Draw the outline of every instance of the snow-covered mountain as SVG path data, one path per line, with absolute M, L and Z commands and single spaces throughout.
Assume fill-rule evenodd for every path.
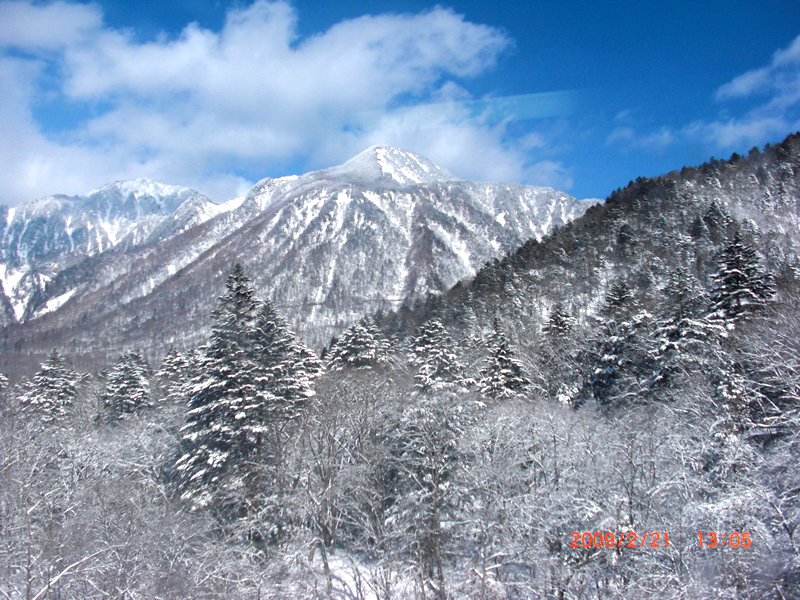
M 24 323 L 13 329 L 29 348 L 38 347 L 38 340 L 61 341 L 76 350 L 91 347 L 117 348 L 131 344 L 146 348 L 200 341 L 209 327 L 208 317 L 233 263 L 241 261 L 261 295 L 271 298 L 305 340 L 319 348 L 354 319 L 379 308 L 396 308 L 402 301 L 445 290 L 487 262 L 581 214 L 589 204 L 552 189 L 461 180 L 424 157 L 396 148 L 376 145 L 340 166 L 297 176 L 261 180 L 245 197 L 217 207 L 195 192 L 146 182 L 115 184 L 82 198 L 49 197 L 11 211 L 5 231 L 25 231 L 25 226 L 42 221 L 39 246 L 55 238 L 59 242 L 31 259 L 33 245 L 15 241 L 24 234 L 3 237 L 5 282 L 15 283 L 9 273 L 48 271 L 33 294 L 14 284 L 6 294 L 12 316 Z
M 43 299 L 45 286 L 59 273 L 79 262 L 117 246 L 130 249 L 152 238 L 163 238 L 197 225 L 219 213 L 220 208 L 198 192 L 182 187 L 164 185 L 144 179 L 109 184 L 84 196 L 49 196 L 11 208 L 0 206 L 0 282 L 2 286 L 5 322 L 22 321 L 35 316 L 32 311 Z

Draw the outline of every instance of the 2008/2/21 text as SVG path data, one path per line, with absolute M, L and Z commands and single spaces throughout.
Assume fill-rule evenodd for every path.
M 577 532 L 572 533 L 570 547 L 576 548 L 605 547 L 609 548 L 616 547 L 642 548 L 646 547 L 657 548 L 669 546 L 669 532 L 645 532 L 642 536 L 640 542 L 637 532 L 629 532 L 623 532 L 617 535 L 613 532 L 585 532 L 581 533 Z

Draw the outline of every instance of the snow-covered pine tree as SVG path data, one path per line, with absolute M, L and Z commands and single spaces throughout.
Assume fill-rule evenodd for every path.
M 182 433 L 182 453 L 176 463 L 176 469 L 181 477 L 182 497 L 197 506 L 213 505 L 228 516 L 241 510 L 241 501 L 254 495 L 257 465 L 251 460 L 257 454 L 259 438 L 266 431 L 261 403 L 265 398 L 257 396 L 249 345 L 256 302 L 253 289 L 241 266 L 237 262 L 226 282 L 226 289 L 213 313 L 212 336 L 195 376 L 188 387 L 189 412 Z
M 188 350 L 183 353 L 179 353 L 175 361 L 168 365 L 163 364 L 159 372 L 161 385 L 165 387 L 166 399 L 171 402 L 182 403 L 190 396 L 190 387 L 192 382 L 201 372 L 201 366 L 205 360 L 207 346 L 200 346 Z
M 479 382 L 479 387 L 481 394 L 495 399 L 510 397 L 522 392 L 530 383 L 523 373 L 522 364 L 516 359 L 507 339 L 501 328 L 499 321 L 494 319 L 494 330 L 488 340 L 489 355 L 486 360 L 485 367 L 480 371 L 481 378 Z
M 458 520 L 458 508 L 471 491 L 459 485 L 457 473 L 469 462 L 463 454 L 459 442 L 474 422 L 475 412 L 465 409 L 461 395 L 450 392 L 435 392 L 422 397 L 421 401 L 403 411 L 397 426 L 390 438 L 393 459 L 391 465 L 397 475 L 387 479 L 385 491 L 391 501 L 386 502 L 386 510 L 396 536 L 404 552 L 410 552 L 422 589 L 423 596 L 443 600 L 447 598 L 445 571 L 446 557 L 454 543 L 452 523 Z
M 703 217 L 703 221 L 712 240 L 716 243 L 724 237 L 733 220 L 728 212 L 724 207 L 720 207 L 716 201 L 713 200 Z
M 436 336 L 441 334 L 443 327 L 438 319 L 433 319 L 425 323 L 417 328 L 412 339 L 408 354 L 408 360 L 411 365 L 417 366 L 423 364 L 431 348 L 435 343 Z
M 474 304 L 472 291 L 468 290 L 460 295 L 451 313 L 451 320 L 455 323 L 458 328 L 463 330 L 463 335 L 469 337 L 474 333 L 478 326 L 477 319 L 473 305 Z
M 656 323 L 654 335 L 656 342 L 656 355 L 661 361 L 677 354 L 699 353 L 705 343 L 717 335 L 725 335 L 724 329 L 718 324 L 710 322 L 703 313 L 708 303 L 708 299 L 704 289 L 695 276 L 684 267 L 680 266 L 670 273 L 669 280 L 663 290 L 664 300 L 662 307 L 662 317 Z
M 370 368 L 378 364 L 385 356 L 388 349 L 388 344 L 378 330 L 369 320 L 365 318 L 345 331 L 332 346 L 328 355 L 328 370 L 337 371 L 349 368 Z
M 578 373 L 580 369 L 579 350 L 582 346 L 575 338 L 580 337 L 580 331 L 575 328 L 576 320 L 560 300 L 552 308 L 549 318 L 542 328 L 545 343 L 541 344 L 537 353 L 536 359 L 539 366 L 538 372 L 544 375 L 534 379 L 544 388 L 551 397 L 565 404 L 570 402 L 579 389 L 578 380 Z
M 189 360 L 183 353 L 179 352 L 174 346 L 170 346 L 155 375 L 155 379 L 160 388 L 164 391 L 165 395 L 169 396 L 173 387 L 186 377 L 189 367 Z
M 542 330 L 545 335 L 552 340 L 564 338 L 572 329 L 575 323 L 575 319 L 564 306 L 562 302 L 558 302 L 554 305 L 548 320 Z
M 753 315 L 763 308 L 774 294 L 774 287 L 768 274 L 761 268 L 758 256 L 752 246 L 744 242 L 737 230 L 733 239 L 724 249 L 720 257 L 717 271 L 713 276 L 716 284 L 712 292 L 710 312 L 711 318 L 723 322 L 729 329 L 733 329 L 736 323 Z
M 290 331 L 283 318 L 279 315 L 270 301 L 264 300 L 261 305 L 256 316 L 250 341 L 255 369 L 255 383 L 258 394 L 266 393 L 262 407 L 266 412 L 264 419 L 282 419 L 295 417 L 302 406 L 314 393 L 310 383 L 322 371 L 322 365 L 311 350 Z M 277 403 L 271 405 L 267 402 L 276 399 Z
M 65 416 L 73 404 L 77 394 L 78 375 L 68 367 L 62 355 L 54 348 L 46 361 L 40 365 L 40 369 L 19 399 L 22 411 L 38 418 L 42 423 L 49 424 L 57 422 Z
M 308 375 L 311 380 L 318 378 L 324 371 L 324 363 L 322 359 L 316 355 L 317 354 L 298 338 L 298 343 L 297 350 L 300 356 L 302 367 Z
M 439 320 L 433 319 L 420 327 L 412 343 L 412 347 L 409 353 L 409 361 L 413 364 L 420 365 L 414 378 L 416 387 L 423 391 L 438 390 L 457 386 L 464 378 L 464 369 L 458 360 L 453 341 L 447 331 Z
M 641 401 L 652 382 L 655 370 L 652 334 L 654 329 L 652 316 L 646 311 L 638 311 L 618 321 L 612 318 L 601 324 L 595 333 L 595 338 L 585 359 L 588 385 L 576 399 L 577 404 L 581 404 L 590 395 L 603 406 L 634 400 Z
M 135 351 L 131 351 L 122 355 L 108 376 L 105 392 L 102 397 L 102 401 L 106 419 L 111 422 L 118 420 L 126 414 L 132 414 L 151 406 L 150 397 L 150 368 L 141 354 Z
M 612 316 L 632 308 L 634 299 L 632 290 L 626 281 L 622 280 L 617 280 L 611 284 L 606 295 L 602 311 L 607 315 Z

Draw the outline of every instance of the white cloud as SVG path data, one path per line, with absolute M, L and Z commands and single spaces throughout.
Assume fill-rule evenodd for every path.
M 23 0 L 0 1 L 0 47 L 11 47 L 28 51 L 43 50 L 57 50 L 86 40 L 102 25 L 102 14 L 97 6 L 56 1 L 45 5 L 36 4 Z
M 614 129 L 606 138 L 606 145 L 623 145 L 631 148 L 651 150 L 658 150 L 666 148 L 673 144 L 676 140 L 676 135 L 674 131 L 667 127 L 662 127 L 657 131 L 642 135 L 637 132 L 633 127 L 627 126 L 621 126 Z
M 717 151 L 736 149 L 743 150 L 752 146 L 775 140 L 800 129 L 800 35 L 787 48 L 779 50 L 774 54 L 769 65 L 743 73 L 720 87 L 715 94 L 715 99 L 719 102 L 739 101 L 748 103 L 738 116 L 727 116 L 733 108 L 723 111 L 724 117 L 710 120 L 698 120 L 680 128 L 661 127 L 657 132 L 641 134 L 629 126 L 617 127 L 606 138 L 607 144 L 623 144 L 632 148 L 651 149 L 662 149 L 680 142 L 700 142 Z M 627 111 L 619 114 L 617 119 L 627 121 L 630 115 Z
M 719 101 L 744 100 L 755 100 L 755 104 L 743 116 L 693 123 L 683 131 L 688 136 L 709 141 L 718 147 L 726 149 L 759 144 L 798 129 L 800 125 L 800 35 L 787 48 L 779 50 L 774 54 L 769 65 L 742 74 L 719 88 L 715 97 Z
M 0 55 L 0 138 L 3 142 L 0 147 L 0 200 L 13 204 L 22 199 L 30 199 L 47 192 L 64 191 L 87 191 L 93 187 L 88 176 L 99 169 L 105 176 L 114 178 L 113 156 L 98 157 L 96 152 L 79 147 L 66 147 L 44 137 L 33 117 L 32 110 L 38 91 L 35 81 L 40 76 L 44 66 L 40 61 L 21 59 Z M 47 189 L 43 186 L 59 182 L 60 187 Z
M 787 48 L 779 50 L 774 54 L 770 65 L 744 73 L 718 89 L 716 94 L 717 100 L 726 100 L 757 95 L 773 95 L 772 101 L 777 101 L 776 105 L 794 104 L 798 101 L 800 90 L 800 35 Z
M 800 128 L 800 122 L 792 123 L 782 116 L 758 116 L 751 114 L 739 119 L 734 119 L 706 122 L 700 121 L 690 124 L 681 131 L 682 135 L 691 139 L 709 142 L 716 148 L 728 150 L 737 148 L 741 151 L 753 145 L 758 145 L 768 140 L 778 141 L 789 132 Z
M 609 145 L 617 144 L 634 145 L 637 140 L 637 134 L 634 128 L 627 126 L 622 127 L 616 127 L 606 138 L 606 144 Z
M 373 144 L 387 144 L 420 152 L 464 179 L 506 182 L 525 182 L 568 190 L 573 184 L 568 172 L 559 163 L 545 160 L 533 161 L 530 156 L 537 152 L 546 153 L 549 147 L 542 134 L 532 133 L 518 138 L 507 135 L 506 129 L 507 121 L 495 123 L 493 117 L 497 111 L 490 107 L 485 114 L 474 115 L 474 102 L 460 100 L 466 97 L 466 92 L 458 86 L 451 84 L 444 86 L 433 98 L 434 102 L 388 111 L 362 114 L 359 126 L 344 135 L 331 138 L 321 145 L 314 157 L 319 165 L 331 163 L 339 156 L 350 156 Z
M 473 77 L 491 68 L 510 41 L 497 28 L 471 23 L 449 9 L 437 8 L 418 14 L 366 16 L 346 21 L 307 39 L 297 37 L 295 12 L 287 2 L 262 0 L 228 13 L 224 27 L 218 33 L 190 24 L 177 37 L 140 43 L 131 33 L 107 27 L 97 6 L 59 1 L 47 4 L 17 0 L 0 2 L 0 48 L 22 50 L 22 56 L 0 55 L 0 76 L 5 90 L 0 105 L 0 136 L 7 141 L 0 150 L 8 166 L 0 177 L 0 202 L 13 203 L 53 192 L 79 193 L 116 179 L 142 176 L 196 187 L 220 200 L 234 195 L 248 183 L 240 174 L 248 171 L 257 179 L 272 165 L 303 161 L 318 167 L 342 162 L 372 143 L 398 144 L 426 155 L 465 177 L 523 181 L 549 176 L 552 183 L 567 182 L 555 164 L 529 165 L 525 144 L 508 141 L 503 124 L 483 123 L 473 115 L 459 113 L 457 101 L 446 114 L 421 107 L 388 110 L 402 100 L 420 103 L 470 98 L 452 79 Z M 33 110 L 45 92 L 92 115 L 55 133 L 43 129 Z

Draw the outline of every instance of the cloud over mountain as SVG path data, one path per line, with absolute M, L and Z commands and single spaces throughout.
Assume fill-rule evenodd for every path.
M 459 82 L 488 71 L 512 42 L 500 29 L 470 22 L 449 9 L 439 7 L 417 14 L 384 14 L 341 21 L 319 35 L 299 37 L 296 11 L 287 2 L 259 0 L 248 7 L 230 10 L 220 32 L 189 24 L 176 36 L 140 41 L 133 30 L 118 30 L 104 24 L 100 7 L 61 1 L 47 4 L 16 0 L 0 3 L 0 84 L 6 92 L 0 102 L 0 135 L 15 142 L 0 149 L 6 169 L 0 201 L 11 204 L 58 190 L 75 193 L 103 181 L 143 176 L 190 185 L 222 200 L 244 192 L 269 164 L 289 169 L 298 158 L 315 167 L 331 165 L 372 143 L 408 144 L 472 179 L 527 180 L 531 174 L 545 174 L 543 183 L 562 184 L 566 181 L 555 164 L 530 165 L 523 143 L 507 139 L 504 123 L 490 123 L 455 109 L 413 112 L 417 105 L 471 97 Z M 493 160 L 477 160 L 476 151 Z

